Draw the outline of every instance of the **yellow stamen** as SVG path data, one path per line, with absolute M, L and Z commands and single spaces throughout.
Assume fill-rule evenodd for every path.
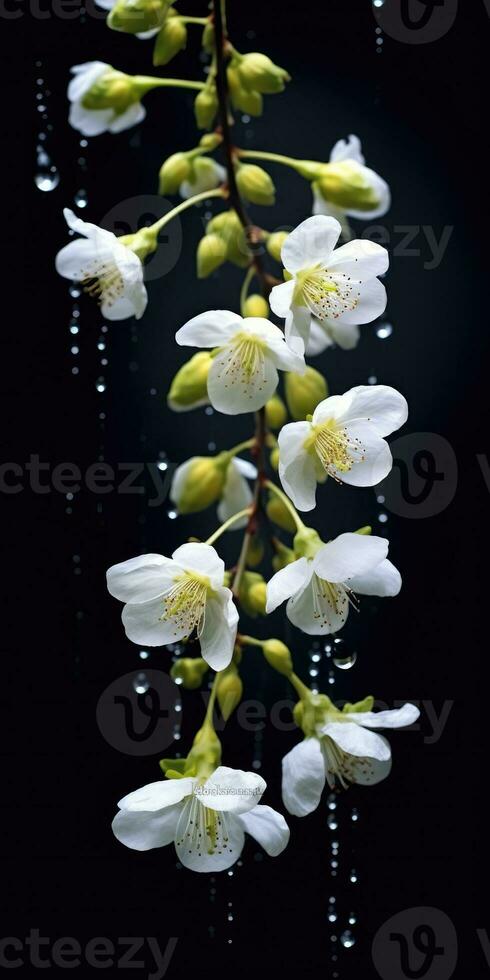
M 304 270 L 296 276 L 295 302 L 300 305 L 306 305 L 315 317 L 321 321 L 328 318 L 335 319 L 345 313 L 353 311 L 358 305 L 360 298 L 360 280 L 354 280 L 344 273 L 331 270 L 322 265 L 317 265 L 309 269 Z
M 199 637 L 201 635 L 204 625 L 206 600 L 211 588 L 209 579 L 195 572 L 186 572 L 175 579 L 175 585 L 163 598 L 164 611 L 161 617 L 162 620 L 171 620 L 175 622 L 176 633 L 185 630 L 185 635 L 189 636 L 195 628 Z

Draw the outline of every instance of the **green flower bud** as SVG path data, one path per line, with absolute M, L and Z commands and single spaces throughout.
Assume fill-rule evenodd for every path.
M 139 100 L 140 94 L 132 76 L 108 67 L 109 69 L 100 75 L 84 95 L 81 101 L 84 108 L 97 110 L 110 108 L 119 113 L 124 113 L 128 107 Z
M 199 351 L 179 369 L 172 382 L 167 398 L 168 406 L 175 411 L 186 411 L 208 403 L 207 386 L 207 378 L 212 362 L 211 354 L 207 351 Z
M 239 166 L 236 172 L 236 181 L 240 194 L 253 204 L 266 206 L 275 204 L 275 187 L 268 173 L 260 167 L 252 164 L 246 164 Z
M 272 566 L 275 572 L 279 571 L 296 560 L 297 557 L 294 551 L 278 539 L 274 537 L 273 543 L 276 553 L 272 559 Z
M 203 679 L 209 669 L 208 665 L 201 657 L 195 658 L 180 658 L 173 664 L 170 670 L 170 675 L 175 682 L 180 685 L 189 690 L 198 688 L 201 686 Z
M 217 689 L 217 699 L 222 714 L 225 721 L 227 721 L 240 702 L 243 694 L 243 685 L 240 677 L 234 666 L 232 666 L 218 674 Z
M 353 160 L 343 160 L 323 165 L 315 186 L 323 198 L 336 206 L 346 209 L 354 209 L 360 211 L 370 211 L 379 206 L 381 200 L 380 193 L 379 178 L 373 179 L 371 170 Z
M 199 146 L 206 152 L 210 152 L 214 151 L 217 147 L 221 145 L 223 138 L 219 133 L 205 133 L 201 138 L 199 142 Z
M 187 28 L 185 22 L 174 11 L 170 11 L 156 39 L 153 55 L 153 66 L 162 66 L 168 64 L 179 51 L 185 49 L 187 41 Z
M 209 129 L 213 124 L 218 108 L 218 100 L 216 91 L 216 87 L 213 82 L 197 93 L 194 103 L 194 109 L 196 122 L 198 129 Z
M 295 421 L 305 420 L 306 416 L 313 413 L 319 402 L 326 398 L 328 394 L 328 388 L 327 383 L 323 376 L 314 368 L 307 366 L 304 374 L 300 376 L 289 372 L 285 373 L 285 394 L 289 412 Z
M 318 534 L 313 528 L 305 527 L 296 532 L 293 543 L 294 551 L 296 558 L 304 557 L 313 558 L 319 549 L 324 543 Z
M 277 231 L 279 232 L 274 232 L 269 235 L 266 240 L 266 249 L 270 256 L 278 262 L 281 262 L 281 250 L 284 243 L 287 238 L 289 233 L 285 231 Z
M 219 500 L 222 494 L 226 480 L 227 471 L 230 459 L 228 453 L 221 453 L 214 457 L 193 457 L 177 468 L 174 475 L 170 492 L 170 498 L 176 506 L 181 514 L 197 513 Z
M 160 169 L 159 174 L 159 193 L 164 195 L 177 193 L 182 182 L 188 179 L 191 171 L 191 164 L 187 154 L 183 152 L 178 152 L 173 154 L 165 160 Z
M 271 521 L 284 530 L 293 534 L 296 530 L 296 525 L 288 509 L 279 497 L 274 494 L 270 494 L 266 508 L 267 515 Z
M 239 60 L 237 66 L 237 72 L 240 80 L 245 88 L 265 94 L 275 94 L 284 90 L 285 82 L 290 81 L 290 76 L 285 70 L 274 64 L 268 56 L 258 52 L 244 54 Z
M 202 46 L 205 51 L 209 54 L 213 54 L 215 47 L 215 34 L 213 22 L 209 21 L 204 28 L 202 36 Z
M 275 447 L 272 451 L 270 455 L 270 463 L 273 469 L 276 471 L 278 470 L 280 454 L 279 453 L 279 448 Z
M 199 242 L 197 250 L 197 274 L 198 278 L 205 278 L 210 275 L 226 261 L 227 255 L 227 248 L 226 244 L 221 237 L 215 234 L 206 234 Z
M 244 268 L 249 265 L 251 254 L 246 242 L 246 238 L 243 227 L 235 211 L 229 210 L 218 214 L 210 221 L 206 227 L 207 234 L 216 234 L 224 241 L 226 248 L 226 253 L 225 258 L 239 267 Z
M 266 299 L 259 294 L 252 294 L 247 297 L 244 304 L 243 315 L 245 317 L 257 317 L 268 318 L 270 312 L 269 305 Z
M 239 110 L 252 116 L 261 116 L 263 108 L 263 102 L 262 95 L 257 91 L 253 91 L 249 90 L 242 85 L 236 68 L 229 64 L 227 71 L 227 79 L 232 105 L 235 110 Z
M 279 430 L 286 423 L 288 415 L 286 407 L 280 396 L 276 392 L 265 405 L 265 417 L 267 426 L 275 430 Z
M 273 669 L 286 676 L 290 675 L 293 669 L 292 657 L 289 649 L 283 642 L 277 639 L 269 639 L 262 644 L 263 653 L 267 661 Z
M 239 601 L 245 613 L 254 619 L 258 615 L 265 615 L 266 591 L 266 583 L 262 576 L 258 573 L 249 571 L 245 571 L 241 578 L 239 592 Z
M 107 24 L 111 29 L 131 34 L 136 34 L 162 27 L 166 19 L 170 4 L 167 0 L 118 0 L 107 16 Z
M 246 562 L 248 567 L 256 567 L 260 564 L 264 556 L 264 546 L 262 540 L 258 535 L 254 535 L 251 539 L 248 546 Z

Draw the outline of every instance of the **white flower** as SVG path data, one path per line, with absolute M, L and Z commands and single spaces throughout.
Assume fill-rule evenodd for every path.
M 143 646 L 157 646 L 171 643 L 190 636 L 195 628 L 200 642 L 202 656 L 214 670 L 220 670 L 230 664 L 237 632 L 238 614 L 230 590 L 223 586 L 225 566 L 214 548 L 204 543 L 188 543 L 179 547 L 170 558 L 155 554 L 143 555 L 113 566 L 107 571 L 107 586 L 111 595 L 125 603 L 121 617 L 128 639 Z
M 355 240 L 335 249 L 341 230 L 339 222 L 331 217 L 318 215 L 305 219 L 286 239 L 281 250 L 282 262 L 291 278 L 272 289 L 269 300 L 271 308 L 277 316 L 285 319 L 286 340 L 299 351 L 304 350 L 308 342 L 312 316 L 320 320 L 337 320 L 349 325 L 371 322 L 386 309 L 386 289 L 377 277 L 387 271 L 389 262 L 387 250 L 375 243 L 365 240 Z
M 337 782 L 344 788 L 353 783 L 361 785 L 373 785 L 387 777 L 391 769 L 391 750 L 388 742 L 384 737 L 368 730 L 372 728 L 387 728 L 391 729 L 412 725 L 419 716 L 419 710 L 413 704 L 407 703 L 398 709 L 375 712 L 332 712 L 331 717 L 325 724 L 319 727 L 317 736 L 309 736 L 296 746 L 282 759 L 282 793 L 284 804 L 289 812 L 297 816 L 305 816 L 317 808 L 326 782 L 332 790 Z
M 341 396 L 331 396 L 318 404 L 310 421 L 293 422 L 284 426 L 279 435 L 279 474 L 283 487 L 297 509 L 307 511 L 314 509 L 317 480 L 325 480 L 325 473 L 340 482 L 363 487 L 375 485 L 385 478 L 392 468 L 393 461 L 389 446 L 384 437 L 404 424 L 408 415 L 407 401 L 399 392 L 388 386 L 356 386 Z
M 120 842 L 133 849 L 143 851 L 173 843 L 180 861 L 187 868 L 200 872 L 214 872 L 227 869 L 237 861 L 243 849 L 245 832 L 251 835 L 270 856 L 277 856 L 283 851 L 289 841 L 289 829 L 283 816 L 270 807 L 258 803 L 267 785 L 258 774 L 221 766 L 203 783 L 192 777 L 159 781 L 147 785 L 123 798 L 118 805 L 120 809 L 112 824 L 113 833 Z
M 259 317 L 243 318 L 237 314 L 224 310 L 215 310 L 196 316 L 185 324 L 176 334 L 176 340 L 180 345 L 207 348 L 219 348 L 210 368 L 207 381 L 208 396 L 213 407 L 220 412 L 232 415 L 255 411 L 263 407 L 275 391 L 278 383 L 277 368 L 302 374 L 305 369 L 304 356 L 289 349 L 281 330 L 266 319 Z
M 181 197 L 187 199 L 197 194 L 203 193 L 214 189 L 226 181 L 227 173 L 225 168 L 212 158 L 202 156 L 192 162 L 191 176 L 180 185 L 179 190 Z
M 138 320 L 143 314 L 147 304 L 147 293 L 143 281 L 143 267 L 140 259 L 130 248 L 122 244 L 114 234 L 76 217 L 70 209 L 64 209 L 64 215 L 69 227 L 85 237 L 71 242 L 59 251 L 56 257 L 56 268 L 59 274 L 73 281 L 85 283 L 86 290 L 90 295 L 98 297 L 103 315 L 108 319 L 119 320 L 134 316 Z
M 347 324 L 340 320 L 332 320 L 326 319 L 321 321 L 313 317 L 310 322 L 310 333 L 306 348 L 306 356 L 311 357 L 321 354 L 329 347 L 337 346 L 344 350 L 351 350 L 357 346 L 360 336 L 359 326 L 355 324 Z
M 312 558 L 301 557 L 276 573 L 267 584 L 266 612 L 270 613 L 288 598 L 286 614 L 294 625 L 309 635 L 323 635 L 337 632 L 346 622 L 350 604 L 357 608 L 357 593 L 384 597 L 397 595 L 401 587 L 401 576 L 393 564 L 387 559 L 388 541 L 381 537 L 351 533 L 344 533 L 326 544 L 320 546 Z
M 347 240 L 351 237 L 351 232 L 346 215 L 361 219 L 372 219 L 383 216 L 389 209 L 391 202 L 391 198 L 389 186 L 376 172 L 365 166 L 365 159 L 361 149 L 361 143 L 358 137 L 352 134 L 346 139 L 339 140 L 334 146 L 330 155 L 330 163 L 348 163 L 350 173 L 359 179 L 363 187 L 369 189 L 373 198 L 377 203 L 370 208 L 364 209 L 357 209 L 352 206 L 341 207 L 331 202 L 322 195 L 318 181 L 313 183 L 313 214 L 330 215 L 341 222 L 343 238 Z
M 85 136 L 96 136 L 105 132 L 118 133 L 141 122 L 146 117 L 146 110 L 132 90 L 130 79 L 122 73 L 116 72 L 111 65 L 97 61 L 72 66 L 71 71 L 75 77 L 69 82 L 67 94 L 70 104 L 69 123 Z M 120 89 L 115 98 L 114 105 L 98 108 L 89 108 L 84 103 L 91 89 L 100 84 L 104 76 L 108 77 L 110 73 L 112 79 L 120 78 Z

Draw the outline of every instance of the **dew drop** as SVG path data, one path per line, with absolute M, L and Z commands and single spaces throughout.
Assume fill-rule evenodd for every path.
M 335 814 L 330 814 L 327 819 L 327 824 L 329 828 L 329 829 L 334 830 L 338 829 L 338 823 L 337 818 Z
M 148 690 L 150 685 L 147 677 L 145 673 L 139 672 L 136 676 L 133 681 L 133 688 L 137 694 L 144 694 Z
M 357 657 L 357 651 L 349 652 L 345 642 L 342 638 L 335 638 L 333 646 L 333 652 L 332 661 L 335 667 L 344 670 L 350 669 L 356 663 Z
M 174 510 L 170 510 L 166 512 L 169 519 L 174 520 L 176 519 L 178 515 L 176 511 Z
M 139 653 L 139 658 L 143 660 L 145 660 L 149 658 L 149 652 L 145 650 L 141 650 Z
M 55 189 L 59 185 L 60 177 L 58 170 L 54 167 L 50 167 L 49 169 L 40 170 L 34 177 L 35 184 L 38 189 L 43 192 L 49 192 Z
M 357 808 L 353 808 L 351 814 L 351 818 L 352 822 L 357 822 L 359 818 L 359 812 Z
M 376 327 L 376 335 L 379 339 L 383 340 L 388 339 L 391 335 L 393 331 L 393 326 L 389 323 L 385 322 L 380 324 Z
M 87 193 L 85 189 L 81 189 L 76 192 L 74 197 L 74 201 L 77 206 L 82 209 L 86 207 L 88 203 Z
M 103 377 L 99 377 L 97 380 L 96 385 L 96 389 L 98 393 L 102 393 L 106 391 L 106 386 L 105 381 Z
M 340 942 L 344 948 L 351 948 L 355 943 L 355 938 L 350 930 L 345 930 L 340 937 Z

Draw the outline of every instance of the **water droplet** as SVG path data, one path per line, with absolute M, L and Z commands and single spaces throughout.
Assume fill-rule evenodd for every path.
M 328 921 L 332 923 L 336 921 L 337 921 L 337 914 L 333 912 L 330 912 L 328 916 Z
M 168 518 L 172 520 L 176 519 L 178 515 L 176 511 L 174 510 L 169 510 L 167 513 Z
M 311 662 L 318 663 L 321 659 L 321 658 L 320 654 L 315 652 L 310 654 L 310 659 L 313 661 Z
M 212 407 L 213 406 L 207 406 L 205 409 L 205 414 L 208 415 L 212 415 L 214 411 Z
M 86 207 L 88 202 L 87 193 L 85 189 L 81 189 L 76 192 L 74 198 L 74 202 L 78 207 L 82 209 Z
M 73 355 L 77 355 L 79 352 L 79 347 L 77 346 L 72 346 L 71 348 L 71 352 Z
M 314 677 L 318 676 L 319 672 L 317 668 L 313 667 L 312 666 L 309 670 L 309 675 L 312 677 Z
M 106 388 L 106 386 L 105 381 L 103 377 L 99 377 L 96 383 L 96 388 L 97 392 L 101 393 L 105 392 Z
M 60 180 L 60 176 L 58 171 L 55 167 L 51 167 L 48 169 L 41 170 L 36 174 L 34 179 L 36 187 L 43 192 L 49 192 L 55 189 L 58 185 Z
M 353 913 L 352 913 L 349 915 L 348 922 L 351 925 L 353 925 L 357 923 L 357 918 L 355 914 Z
M 353 869 L 350 873 L 349 879 L 352 884 L 354 884 L 358 883 L 358 877 L 357 872 Z
M 69 293 L 72 298 L 79 298 L 81 295 L 81 289 L 76 285 L 71 285 L 69 289 Z
M 335 676 L 333 671 L 330 671 L 329 674 L 328 678 L 328 682 L 331 686 L 332 685 L 335 683 Z
M 148 651 L 144 650 L 139 651 L 139 655 L 140 659 L 145 660 L 149 658 L 149 654 Z
M 382 512 L 378 514 L 378 521 L 383 524 L 387 522 L 388 520 L 388 515 L 384 512 Z
M 338 668 L 344 670 L 350 669 L 356 663 L 357 657 L 357 651 L 349 652 L 345 642 L 342 638 L 335 638 L 333 646 L 333 655 L 332 660 L 334 665 Z
M 386 0 L 373 0 L 373 6 L 377 8 L 379 8 L 383 6 L 385 1 Z
M 368 377 L 368 383 L 369 385 L 373 385 L 377 384 L 377 377 L 373 375 L 372 375 Z
M 336 815 L 332 814 L 330 814 L 327 819 L 327 822 L 329 829 L 334 830 L 338 829 L 338 823 Z
M 327 801 L 328 808 L 331 810 L 335 810 L 337 806 L 337 798 L 335 794 L 330 794 Z
M 345 930 L 340 937 L 340 942 L 344 948 L 351 948 L 355 943 L 355 938 L 350 930 Z
M 385 322 L 380 324 L 376 328 L 376 336 L 380 339 L 384 340 L 390 337 L 393 331 L 393 326 L 389 323 Z
M 351 814 L 351 819 L 353 822 L 357 822 L 359 818 L 359 813 L 357 809 L 353 807 Z
M 144 694 L 148 690 L 150 685 L 147 677 L 145 673 L 139 672 L 136 676 L 133 681 L 133 688 L 137 694 Z

